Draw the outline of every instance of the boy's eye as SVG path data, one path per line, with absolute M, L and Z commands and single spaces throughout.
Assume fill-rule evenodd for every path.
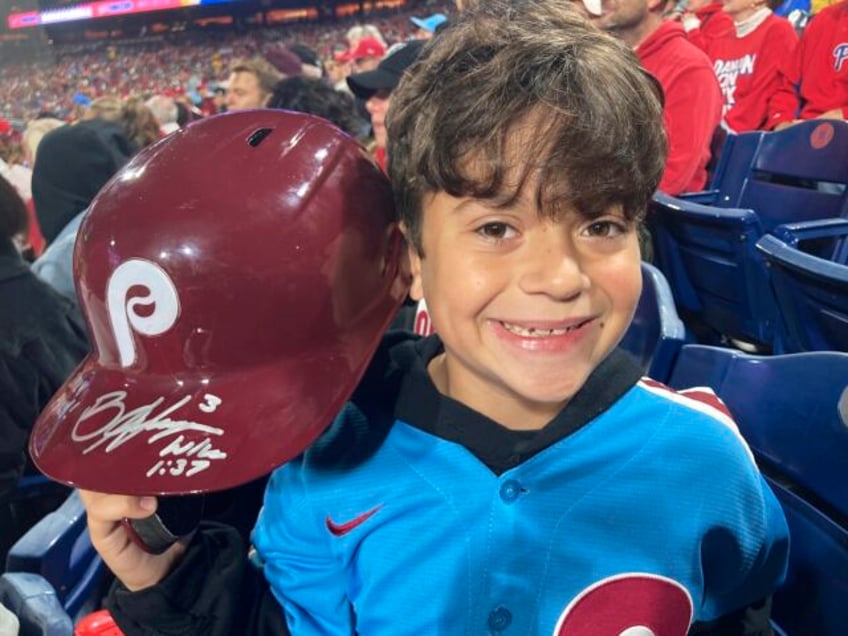
M 509 238 L 515 234 L 515 231 L 508 224 L 499 222 L 493 222 L 491 223 L 487 223 L 479 228 L 478 228 L 477 232 L 484 237 L 487 238 L 499 240 Z
M 591 223 L 586 227 L 585 231 L 589 236 L 605 238 L 610 238 L 618 236 L 626 232 L 627 228 L 624 224 L 608 220 L 600 220 Z

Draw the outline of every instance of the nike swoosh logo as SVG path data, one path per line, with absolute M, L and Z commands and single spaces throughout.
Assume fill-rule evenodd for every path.
M 330 533 L 338 537 L 344 536 L 369 519 L 381 509 L 383 505 L 379 505 L 374 508 L 344 523 L 339 524 L 334 522 L 329 515 L 326 517 L 325 524 Z

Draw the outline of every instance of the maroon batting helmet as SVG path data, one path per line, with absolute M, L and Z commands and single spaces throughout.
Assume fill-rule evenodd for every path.
M 75 251 L 77 290 L 94 348 L 40 416 L 29 444 L 35 464 L 51 478 L 82 488 L 128 494 L 180 494 L 225 489 L 256 478 L 300 453 L 321 433 L 350 396 L 408 288 L 402 239 L 395 222 L 388 180 L 354 140 L 322 120 L 304 115 L 269 110 L 232 113 L 197 122 L 142 152 L 104 187 L 80 228 Z

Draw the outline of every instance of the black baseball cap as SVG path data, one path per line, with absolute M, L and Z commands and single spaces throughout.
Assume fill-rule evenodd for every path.
M 348 76 L 347 83 L 353 93 L 360 99 L 367 100 L 380 90 L 392 91 L 398 84 L 405 70 L 414 63 L 425 43 L 425 40 L 413 40 L 395 46 L 390 50 L 388 55 L 380 62 L 376 69 Z

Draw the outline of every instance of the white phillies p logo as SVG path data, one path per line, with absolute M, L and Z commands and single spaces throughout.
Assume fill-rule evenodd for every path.
M 107 308 L 122 367 L 130 367 L 136 361 L 136 349 L 132 331 L 148 336 L 161 335 L 173 326 L 179 313 L 180 307 L 177 289 L 168 275 L 158 264 L 142 259 L 131 259 L 121 264 L 112 274 L 107 285 Z M 144 295 L 128 298 L 129 290 L 134 287 L 142 287 L 148 292 Z M 144 316 L 135 313 L 138 306 L 153 306 L 152 312 Z

